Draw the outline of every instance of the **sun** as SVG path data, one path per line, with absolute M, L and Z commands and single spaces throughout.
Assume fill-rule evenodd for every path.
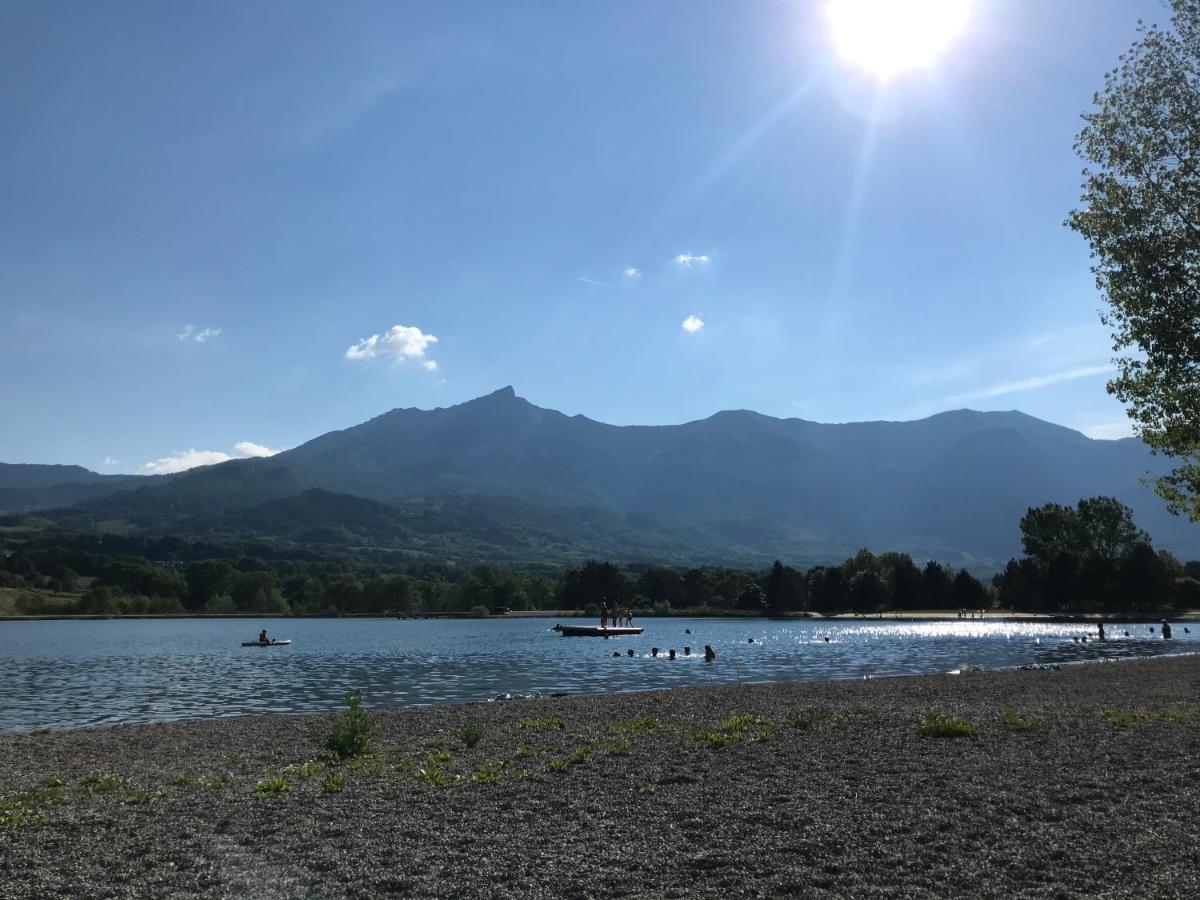
M 963 31 L 967 23 L 969 0 L 829 0 L 828 14 L 835 46 L 839 54 L 848 61 L 867 70 L 881 81 L 906 72 L 929 67 L 949 48 Z

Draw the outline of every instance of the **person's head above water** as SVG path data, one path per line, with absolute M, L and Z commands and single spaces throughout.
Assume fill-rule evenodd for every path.
M 627 656 L 631 657 L 635 656 L 635 652 L 631 647 L 627 652 Z
M 673 648 L 669 650 L 669 659 L 674 660 L 676 657 L 676 652 Z

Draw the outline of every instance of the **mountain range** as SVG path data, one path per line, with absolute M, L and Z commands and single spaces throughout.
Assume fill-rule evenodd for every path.
M 797 564 L 840 560 L 862 546 L 988 569 L 1020 553 L 1019 519 L 1030 506 L 1108 494 L 1128 505 L 1158 546 L 1185 558 L 1200 557 L 1200 527 L 1170 515 L 1141 479 L 1171 468 L 1136 438 L 1104 442 L 1018 412 L 951 411 L 916 421 L 824 424 L 737 410 L 676 426 L 615 426 L 534 406 L 508 387 L 460 405 L 430 410 L 396 409 L 351 428 L 328 433 L 270 458 L 235 460 L 170 476 L 103 476 L 75 466 L 0 465 L 0 513 L 36 513 L 67 529 L 125 528 L 142 533 L 269 539 L 303 544 L 385 548 L 417 558 L 507 562 L 572 561 L 595 556 L 626 562 L 760 564 L 778 558 Z

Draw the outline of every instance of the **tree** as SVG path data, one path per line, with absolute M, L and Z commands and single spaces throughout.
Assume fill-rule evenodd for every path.
M 1113 498 L 1098 496 L 1080 500 L 1077 506 L 1077 513 L 1081 539 L 1084 545 L 1084 552 L 1114 565 L 1138 542 L 1150 543 L 1148 535 L 1134 524 L 1131 510 Z
M 849 584 L 850 601 L 855 612 L 864 614 L 880 611 L 887 605 L 890 598 L 890 593 L 887 585 L 877 572 L 867 569 L 859 572 L 852 577 Z
M 1044 567 L 1060 555 L 1078 555 L 1081 545 L 1079 516 L 1074 508 L 1053 503 L 1040 507 L 1030 508 L 1020 521 L 1024 553 Z
M 953 602 L 957 607 L 971 609 L 981 609 L 987 605 L 987 592 L 981 582 L 964 569 L 960 569 L 953 581 L 952 590 Z
M 1172 473 L 1157 480 L 1156 489 L 1174 513 L 1186 512 L 1192 520 L 1200 520 L 1200 1 L 1172 0 L 1172 28 L 1144 27 L 1118 68 L 1108 73 L 1074 147 L 1086 164 L 1080 208 L 1071 213 L 1067 223 L 1090 243 L 1096 284 L 1110 305 L 1101 320 L 1112 329 L 1119 375 L 1108 383 L 1108 391 L 1126 404 L 1138 435 L 1153 448 L 1182 460 Z

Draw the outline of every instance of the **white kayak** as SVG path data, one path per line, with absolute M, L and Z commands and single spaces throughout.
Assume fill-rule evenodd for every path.
M 266 643 L 259 641 L 245 642 L 241 643 L 243 647 L 257 647 L 280 646 L 290 645 L 292 641 L 289 639 L 281 640 L 273 639 Z

